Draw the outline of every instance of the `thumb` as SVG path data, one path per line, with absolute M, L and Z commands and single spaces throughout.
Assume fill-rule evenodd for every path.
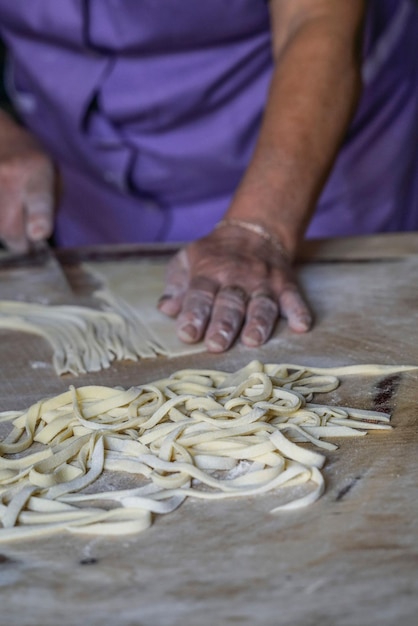
M 171 317 L 176 317 L 182 308 L 183 299 L 188 287 L 189 281 L 189 263 L 186 250 L 182 248 L 171 260 L 168 265 L 166 275 L 166 283 L 163 295 L 159 298 L 158 306 L 159 310 Z

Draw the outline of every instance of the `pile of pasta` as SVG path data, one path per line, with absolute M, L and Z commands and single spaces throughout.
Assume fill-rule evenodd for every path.
M 73 387 L 58 396 L 38 401 L 25 411 L 0 413 L 0 422 L 10 422 L 9 432 L 0 444 L 0 541 L 45 535 L 66 530 L 74 533 L 120 535 L 142 531 L 151 525 L 153 514 L 171 513 L 188 497 L 208 500 L 254 496 L 279 490 L 288 495 L 288 501 L 274 508 L 273 512 L 290 510 L 313 503 L 325 490 L 321 471 L 326 456 L 305 443 L 327 450 L 335 450 L 335 444 L 323 441 L 324 437 L 361 436 L 371 429 L 390 429 L 389 416 L 378 412 L 313 403 L 314 394 L 333 391 L 339 384 L 339 374 L 380 374 L 389 371 L 383 366 L 355 366 L 330 370 L 283 364 L 265 364 L 253 361 L 233 374 L 215 370 L 180 370 L 166 378 L 127 389 L 98 386 Z M 123 489 L 98 490 L 97 486 L 106 472 L 128 473 L 135 484 Z M 307 483 L 307 492 L 296 498 L 291 487 Z

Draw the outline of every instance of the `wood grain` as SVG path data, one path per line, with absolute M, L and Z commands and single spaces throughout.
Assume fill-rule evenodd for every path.
M 81 623 L 90 625 L 157 626 L 226 624 L 288 626 L 415 625 L 418 606 L 418 400 L 417 372 L 380 379 L 344 379 L 340 388 L 323 399 L 332 402 L 392 411 L 393 432 L 373 433 L 361 439 L 340 440 L 340 450 L 328 453 L 325 474 L 328 489 L 320 501 L 306 510 L 273 516 L 268 512 L 274 505 L 274 494 L 228 502 L 186 502 L 176 513 L 156 519 L 152 528 L 139 536 L 120 539 L 88 539 L 63 534 L 49 539 L 0 546 L 0 584 L 1 622 L 5 624 L 54 626 Z M 341 263 L 321 258 L 321 262 L 299 265 L 300 280 L 312 304 L 316 320 L 315 328 L 307 335 L 294 335 L 281 323 L 273 340 L 261 350 L 251 350 L 238 345 L 224 355 L 201 354 L 169 360 L 161 357 L 137 363 L 121 363 L 101 373 L 57 379 L 50 365 L 50 349 L 37 337 L 0 332 L 0 409 L 22 408 L 42 396 L 55 394 L 67 388 L 69 383 L 127 385 L 146 382 L 184 366 L 233 370 L 256 357 L 269 363 L 282 361 L 324 366 L 374 362 L 390 364 L 418 364 L 418 256 L 411 251 L 418 248 L 418 236 L 407 235 L 405 241 L 406 255 L 401 258 L 402 237 L 398 237 L 389 259 L 387 238 L 373 239 L 374 259 L 349 260 L 343 250 Z M 80 297 L 87 302 L 92 286 L 79 270 L 74 252 L 67 272 Z M 325 243 L 335 260 L 336 242 Z M 364 238 L 361 246 L 370 250 Z

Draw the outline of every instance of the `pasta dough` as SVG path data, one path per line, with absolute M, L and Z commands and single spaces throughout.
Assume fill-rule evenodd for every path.
M 89 266 L 85 268 L 103 282 L 103 287 L 94 294 L 104 310 L 98 310 L 84 306 L 52 305 L 15 301 L 0 301 L 0 328 L 32 333 L 42 336 L 51 345 L 53 352 L 53 366 L 58 375 L 69 373 L 75 375 L 91 371 L 97 371 L 109 367 L 114 360 L 150 358 L 159 355 L 174 356 L 204 351 L 203 343 L 192 345 L 184 344 L 177 338 L 173 321 L 156 309 L 156 302 L 163 289 L 164 265 L 144 263 L 100 264 L 101 273 Z
M 177 337 L 173 321 L 157 309 L 157 302 L 164 290 L 165 280 L 166 261 L 144 261 L 134 261 L 102 262 L 96 265 L 88 264 L 83 264 L 83 268 L 102 283 L 102 287 L 93 294 L 105 303 L 111 311 L 119 313 L 125 320 L 129 320 L 133 328 L 140 327 L 145 330 L 147 343 L 158 354 L 163 354 L 171 357 L 205 351 L 203 342 L 195 344 L 186 344 Z
M 153 514 L 172 512 L 188 497 L 210 500 L 252 496 L 278 490 L 291 496 L 289 501 L 274 508 L 275 512 L 306 506 L 319 498 L 325 488 L 321 470 L 325 455 L 298 444 L 308 442 L 326 450 L 336 450 L 335 444 L 322 441 L 323 437 L 360 436 L 372 429 L 389 430 L 390 416 L 378 412 L 324 405 L 313 402 L 314 393 L 333 391 L 340 384 L 336 374 L 380 374 L 409 369 L 380 366 L 362 366 L 335 369 L 307 368 L 295 365 L 264 364 L 254 361 L 233 374 L 215 370 L 181 370 L 164 379 L 125 390 L 100 386 L 71 387 L 65 393 L 39 401 L 24 411 L 0 413 L 0 421 L 10 422 L 12 428 L 0 445 L 0 541 L 43 535 L 65 530 L 75 533 L 100 534 L 122 534 L 138 532 L 150 526 Z M 99 490 L 97 486 L 106 471 L 128 473 L 135 481 L 135 487 L 113 490 Z M 290 487 L 306 483 L 311 488 L 303 497 L 295 498 Z
M 150 348 L 144 339 L 139 326 L 133 330 L 129 322 L 116 312 L 95 310 L 87 307 L 63 305 L 46 305 L 14 301 L 0 301 L 0 329 L 8 329 L 37 334 L 49 342 L 53 350 L 53 365 L 58 375 L 69 373 L 76 375 L 90 371 L 97 371 L 109 367 L 114 360 L 130 359 L 135 360 L 155 355 L 155 351 Z

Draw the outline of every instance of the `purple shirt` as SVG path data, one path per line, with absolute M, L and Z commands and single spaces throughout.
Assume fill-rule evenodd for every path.
M 8 89 L 28 127 L 35 132 L 62 169 L 64 193 L 57 220 L 56 234 L 59 244 L 68 246 L 107 242 L 186 241 L 207 234 L 224 213 L 254 149 L 272 72 L 270 22 L 266 0 L 157 0 L 30 0 L 0 0 L 0 32 L 10 50 Z M 364 76 L 366 84 L 362 99 L 311 223 L 307 236 L 328 236 L 418 228 L 417 136 L 418 70 L 418 12 L 411 0 L 371 0 L 365 34 Z

